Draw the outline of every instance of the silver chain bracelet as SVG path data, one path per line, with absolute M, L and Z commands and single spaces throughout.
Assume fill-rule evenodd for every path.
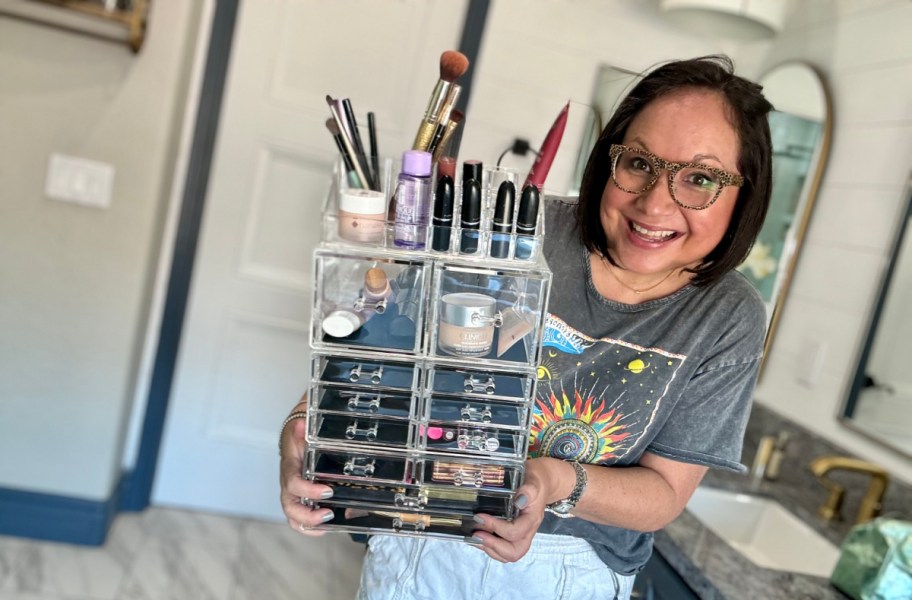
M 283 423 L 280 431 L 278 444 L 279 454 L 281 458 L 282 444 L 282 438 L 284 434 L 285 430 L 290 423 L 298 419 L 306 418 L 307 414 L 306 411 L 297 411 L 292 413 L 285 419 Z

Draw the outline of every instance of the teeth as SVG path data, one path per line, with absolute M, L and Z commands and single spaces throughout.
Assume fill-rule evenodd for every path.
M 656 231 L 648 230 L 634 223 L 632 223 L 633 230 L 640 235 L 657 240 L 662 240 L 670 237 L 674 235 L 675 231 Z

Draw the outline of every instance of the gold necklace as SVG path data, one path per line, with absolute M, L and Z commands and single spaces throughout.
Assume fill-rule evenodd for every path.
M 674 269 L 670 270 L 664 277 L 654 284 L 642 289 L 637 289 L 630 286 L 620 279 L 618 275 L 614 271 L 614 264 L 613 266 L 604 255 L 600 255 L 601 259 L 605 262 L 607 269 L 614 279 L 624 287 L 635 294 L 640 295 L 650 291 L 654 289 L 663 283 L 674 273 Z

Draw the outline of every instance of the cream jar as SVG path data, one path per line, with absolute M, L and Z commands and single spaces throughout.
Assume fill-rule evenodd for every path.
M 338 235 L 345 240 L 361 243 L 381 243 L 384 237 L 386 214 L 386 207 L 385 196 L 381 192 L 372 190 L 352 188 L 346 188 L 341 190 L 339 197 L 338 224 Z
M 469 357 L 479 357 L 487 355 L 491 350 L 494 338 L 495 327 L 499 327 L 502 321 L 500 313 L 496 311 L 496 301 L 493 297 L 476 293 L 453 293 L 444 295 L 441 299 L 441 311 L 438 332 L 438 345 L 440 350 L 446 354 Z

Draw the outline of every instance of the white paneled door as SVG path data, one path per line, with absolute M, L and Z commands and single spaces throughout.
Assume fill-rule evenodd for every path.
M 330 115 L 324 97 L 350 98 L 360 123 L 365 123 L 368 110 L 376 114 L 380 154 L 396 157 L 410 146 L 426 103 L 439 74 L 439 56 L 444 50 L 457 48 L 467 2 L 414 0 L 356 1 L 255 0 L 240 5 L 186 319 L 151 502 L 272 520 L 283 518 L 279 504 L 277 436 L 281 421 L 305 390 L 310 376 L 308 337 L 312 283 L 311 252 L 319 238 L 321 209 L 336 149 L 324 123 Z

